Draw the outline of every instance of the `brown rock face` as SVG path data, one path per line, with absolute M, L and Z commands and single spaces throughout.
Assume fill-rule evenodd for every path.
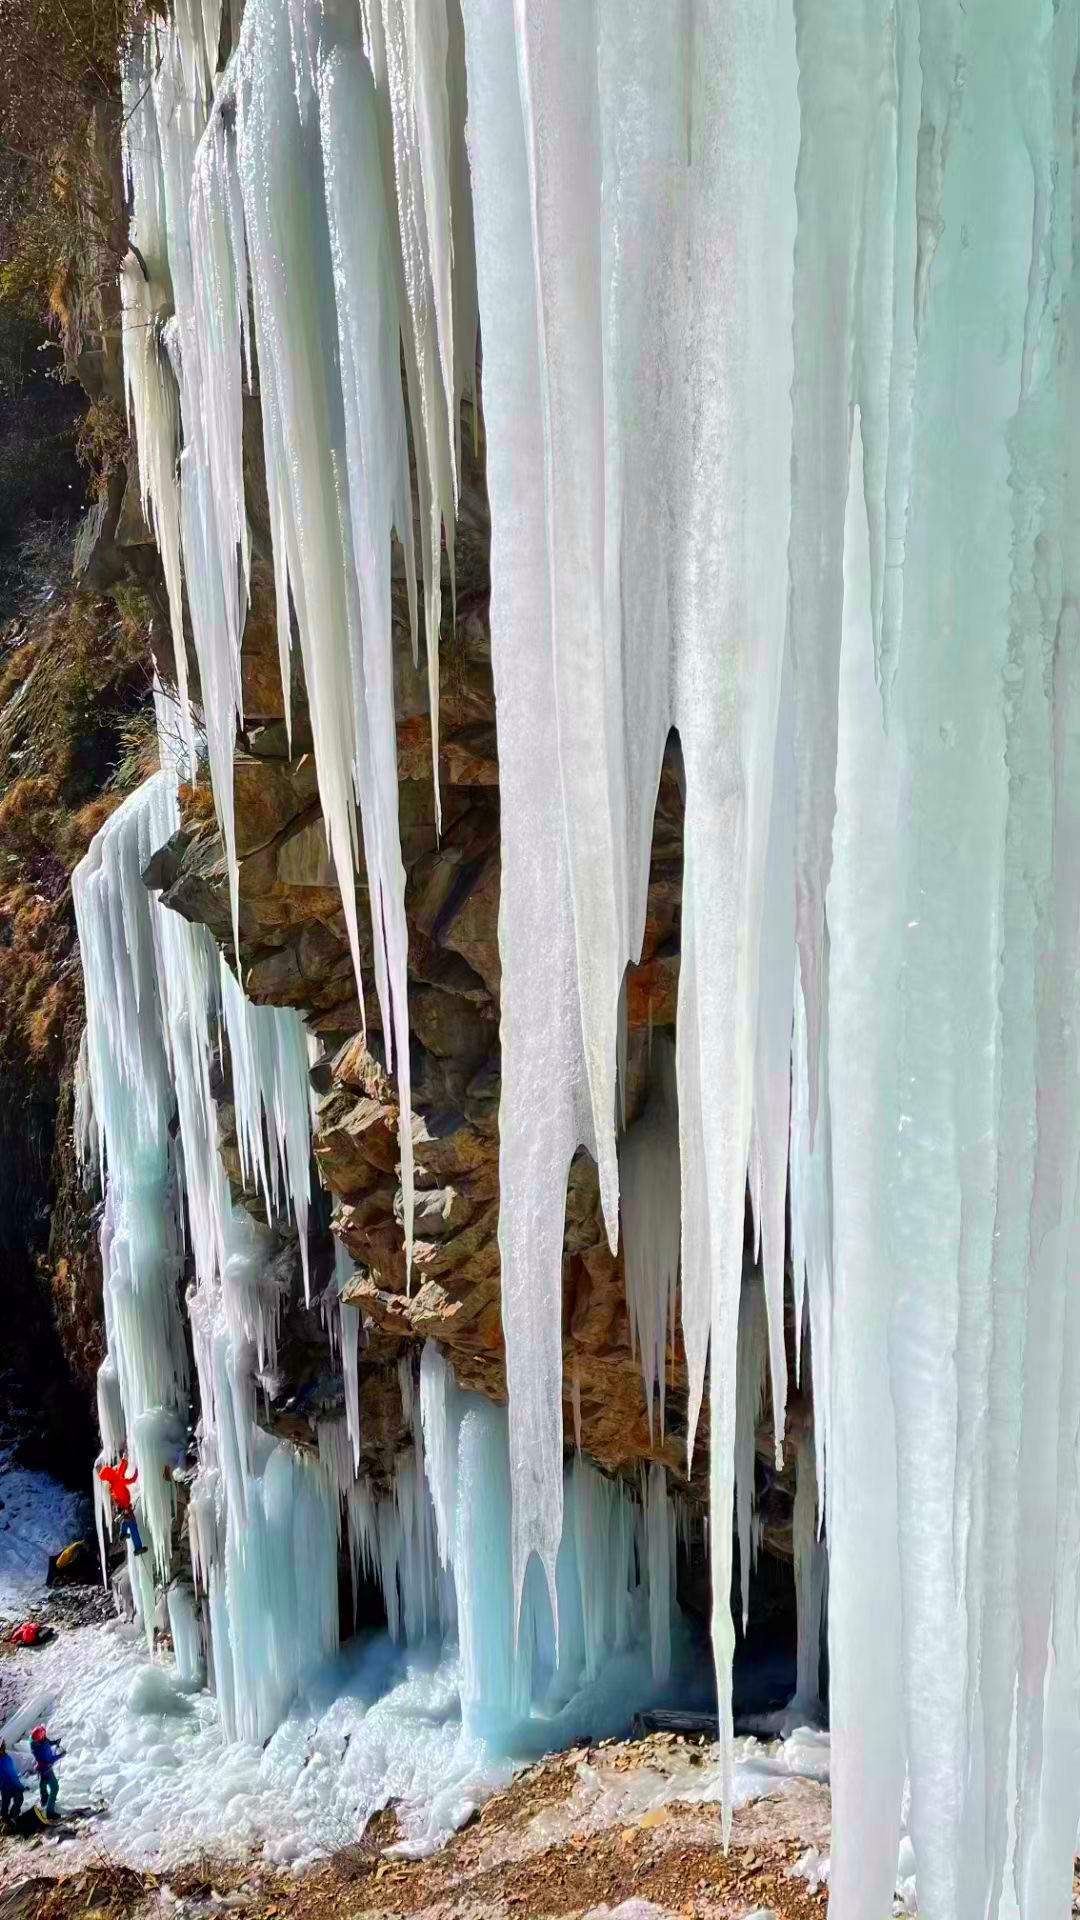
M 404 1252 L 397 1085 L 385 1068 L 366 881 L 357 880 L 364 1011 L 358 998 L 339 895 L 327 851 L 301 694 L 293 688 L 293 751 L 281 717 L 272 624 L 257 592 L 244 648 L 245 684 L 258 690 L 236 760 L 235 797 L 240 873 L 240 972 L 253 1000 L 301 1008 L 323 1051 L 312 1077 L 318 1095 L 314 1158 L 333 1207 L 333 1227 L 358 1267 L 348 1295 L 361 1308 L 367 1346 L 361 1373 L 365 1466 L 382 1480 L 405 1435 L 394 1363 L 428 1337 L 445 1346 L 461 1383 L 500 1401 L 506 1397 L 499 1285 L 499 791 L 488 621 L 487 516 L 481 464 L 467 469 L 457 555 L 457 621 L 443 632 L 440 655 L 442 833 L 436 832 L 425 665 L 412 660 L 403 577 L 395 586 L 399 799 L 408 927 L 415 1215 L 411 1275 Z M 690 1481 L 686 1463 L 687 1374 L 681 1335 L 667 1356 L 667 1431 L 650 1431 L 638 1360 L 632 1351 L 621 1256 L 611 1254 L 602 1224 L 595 1167 L 583 1152 L 570 1168 L 563 1275 L 564 1423 L 571 1444 L 577 1395 L 583 1449 L 613 1472 L 636 1474 L 643 1460 L 665 1460 L 675 1486 L 703 1497 L 707 1457 L 706 1415 L 702 1420 Z M 642 956 L 626 980 L 626 1107 L 631 1120 L 647 1092 L 652 1033 L 674 1027 L 679 966 L 683 812 L 680 754 L 671 741 L 657 797 L 648 909 Z M 151 877 L 171 907 L 208 925 L 229 952 L 232 936 L 224 854 L 204 792 L 191 793 L 183 830 L 157 858 Z M 762 1431 L 762 1454 L 771 1461 L 771 1436 Z

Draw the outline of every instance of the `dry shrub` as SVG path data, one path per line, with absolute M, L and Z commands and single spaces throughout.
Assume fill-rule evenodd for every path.
M 96 499 L 107 493 L 110 477 L 119 465 L 126 464 L 129 452 L 129 439 L 126 423 L 120 408 L 110 398 L 106 397 L 92 402 L 85 412 L 76 441 L 76 453 L 80 463 L 90 474 L 90 490 Z
M 122 1864 L 100 1849 L 95 1864 L 77 1873 L 60 1875 L 50 1882 L 42 1879 L 33 1909 L 35 1920 L 81 1920 L 86 1913 L 98 1916 L 98 1920 L 128 1920 L 148 1898 L 158 1884 L 155 1878 Z
M 192 785 L 187 783 L 181 783 L 178 790 L 178 800 L 181 819 L 185 827 L 212 820 L 215 815 L 213 790 L 209 784 Z
M 121 620 L 109 602 L 76 592 L 58 606 L 31 616 L 19 644 L 3 668 L 0 706 L 0 1066 L 22 1063 L 49 1078 L 63 1058 L 66 1028 L 80 1015 L 81 991 L 70 884 L 72 870 L 125 792 L 145 776 L 153 728 L 146 632 L 133 619 Z
M 8 851 L 27 855 L 49 847 L 58 798 L 58 786 L 56 780 L 47 775 L 21 777 L 12 783 L 0 797 L 0 842 Z
M 125 245 L 119 197 L 106 155 L 113 149 L 121 118 L 119 55 L 124 34 L 137 10 L 126 0 L 0 0 L 0 260 L 0 298 L 42 315 L 50 310 L 67 333 L 79 334 L 88 266 L 101 274 L 114 270 Z
M 71 856 L 74 863 L 83 857 L 94 837 L 122 800 L 123 794 L 120 789 L 103 794 L 86 803 L 68 818 L 63 841 L 64 850 Z
M 116 797 L 133 790 L 158 769 L 160 760 L 156 712 L 152 705 L 148 703 L 121 717 L 118 727 L 118 756 L 109 784 Z
M 18 640 L 9 653 L 6 661 L 0 668 L 0 713 L 27 678 L 38 658 L 42 643 L 40 635 Z
M 29 1015 L 27 1026 L 29 1049 L 33 1058 L 42 1062 L 51 1056 L 62 1033 L 76 996 L 68 979 L 62 977 L 50 981 L 40 999 Z

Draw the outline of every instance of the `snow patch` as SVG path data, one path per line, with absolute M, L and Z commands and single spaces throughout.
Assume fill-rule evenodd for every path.
M 75 1537 L 87 1514 L 86 1496 L 71 1492 L 46 1473 L 17 1466 L 11 1448 L 0 1450 L 0 1611 L 0 1616 L 21 1615 L 44 1593 L 49 1556 L 58 1552 Z

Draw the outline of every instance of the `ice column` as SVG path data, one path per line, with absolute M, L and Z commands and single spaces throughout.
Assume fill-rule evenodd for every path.
M 166 1572 L 171 1551 L 172 1493 L 162 1489 L 162 1469 L 183 1445 L 188 1391 L 188 1363 L 179 1297 L 183 1252 L 178 1172 L 170 1128 L 174 1108 L 173 1073 L 182 1063 L 180 1044 L 170 1047 L 165 1030 L 170 984 L 179 993 L 181 983 L 169 977 L 154 904 L 140 877 L 151 853 L 175 827 L 175 781 L 160 773 L 122 804 L 102 828 L 72 879 L 86 990 L 86 1066 L 98 1143 L 95 1157 L 107 1184 L 101 1243 L 107 1354 L 100 1373 L 98 1401 L 105 1454 L 114 1458 L 124 1446 L 141 1475 L 137 1498 L 161 1573 Z
M 334 1651 L 337 1633 L 338 1480 L 264 1435 L 255 1423 L 256 1374 L 272 1367 L 281 1294 L 270 1263 L 274 1234 L 233 1205 L 217 1145 L 210 1068 L 223 986 L 237 1097 L 242 1158 L 258 1169 L 270 1203 L 289 1201 L 302 1233 L 308 1184 L 309 1122 L 305 1040 L 297 1015 L 248 1007 L 229 975 L 223 983 L 209 934 L 161 906 L 142 881 L 145 865 L 178 825 L 175 770 L 158 773 L 118 808 L 98 834 L 73 880 L 87 1003 L 86 1073 L 107 1187 L 101 1234 L 108 1351 L 98 1384 L 105 1451 L 115 1454 L 124 1443 L 139 1472 L 137 1502 L 163 1579 L 168 1571 L 174 1521 L 174 1486 L 166 1471 L 183 1460 L 187 1449 L 187 1346 L 180 1308 L 184 1200 L 197 1280 L 188 1302 L 200 1392 L 199 1462 L 190 1505 L 193 1563 L 209 1605 L 214 1674 L 229 1735 L 259 1740 L 271 1732 L 308 1662 Z M 171 1589 L 168 1610 L 183 1676 L 195 1679 L 199 1630 L 187 1590 Z M 132 1562 L 133 1590 L 150 1634 L 155 1600 L 146 1560 Z
M 673 1517 L 667 1493 L 666 1472 L 662 1465 L 654 1462 L 649 1468 L 645 1527 L 652 1671 L 655 1681 L 666 1681 L 671 1667 L 671 1614 L 675 1580 L 675 1549 Z
M 259 1185 L 271 1214 L 283 1210 L 296 1220 L 307 1298 L 310 1294 L 307 1229 L 310 1194 L 310 1084 L 308 1074 L 307 1035 L 299 1014 L 292 1008 L 255 1007 L 242 992 L 225 960 L 221 960 L 221 994 L 231 1067 L 241 1162 L 245 1180 Z
M 591 1138 L 590 1106 L 575 980 L 575 938 L 562 804 L 551 770 L 558 763 L 558 728 L 552 693 L 552 612 L 545 496 L 545 440 L 528 154 L 518 94 L 518 57 L 511 0 L 478 0 L 465 9 L 470 137 L 480 302 L 485 314 L 483 391 L 488 437 L 488 488 L 492 511 L 491 622 L 500 747 L 503 880 L 500 905 L 503 1065 L 500 1119 L 500 1225 L 501 1286 L 510 1398 L 515 1593 L 520 1603 L 529 1558 L 537 1553 L 555 1603 L 555 1566 L 562 1534 L 562 1247 L 567 1173 L 576 1145 Z
M 668 728 L 679 725 L 687 777 L 686 864 L 678 1052 L 684 1329 L 691 1374 L 692 1437 L 712 1334 L 713 1456 L 717 1513 L 730 1511 L 734 1412 L 733 1364 L 752 1092 L 757 952 L 785 621 L 791 299 L 795 100 L 792 20 L 747 6 L 664 17 L 643 6 L 544 12 L 491 3 L 467 11 L 469 97 L 493 526 L 492 636 L 504 781 L 502 947 L 504 967 L 503 1250 L 519 1583 L 531 1548 L 550 1566 L 558 1519 L 559 1287 L 545 1222 L 562 1209 L 566 1162 L 575 1144 L 596 1145 L 608 1228 L 615 1230 L 617 1182 L 613 1125 L 618 1000 L 625 966 L 641 949 L 654 799 Z M 559 1035 L 545 1072 L 548 1142 L 541 1153 L 530 1048 Z M 716 1592 L 726 1593 L 730 1532 L 721 1518 L 712 1532 Z M 717 1663 L 727 1672 L 731 1636 L 717 1607 Z M 530 1089 L 531 1122 L 514 1120 L 518 1085 Z M 528 1285 L 515 1279 L 517 1245 L 529 1255 Z M 553 981 L 560 989 L 556 1021 L 542 1008 Z M 537 833 L 537 807 L 552 807 L 551 830 Z M 529 922 L 544 911 L 544 957 Z M 553 706 L 553 738 L 536 720 Z M 566 1002 L 577 994 L 581 1033 Z

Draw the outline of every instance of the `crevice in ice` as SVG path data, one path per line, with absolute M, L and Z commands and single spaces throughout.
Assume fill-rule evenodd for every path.
M 674 1049 L 666 1037 L 658 1037 L 652 1046 L 650 1087 L 644 1108 L 620 1139 L 619 1152 L 624 1271 L 632 1347 L 640 1365 L 652 1439 L 655 1397 L 659 1402 L 659 1435 L 663 1437 L 668 1349 L 674 1346 L 676 1301 L 681 1234 L 678 1114 Z
M 753 1273 L 744 1279 L 740 1296 L 736 1361 L 736 1393 L 734 1483 L 734 1514 L 739 1550 L 743 1634 L 748 1630 L 750 1579 L 756 1551 L 753 1534 L 757 1429 L 767 1389 L 769 1360 L 769 1327 L 765 1293 L 761 1280 Z

